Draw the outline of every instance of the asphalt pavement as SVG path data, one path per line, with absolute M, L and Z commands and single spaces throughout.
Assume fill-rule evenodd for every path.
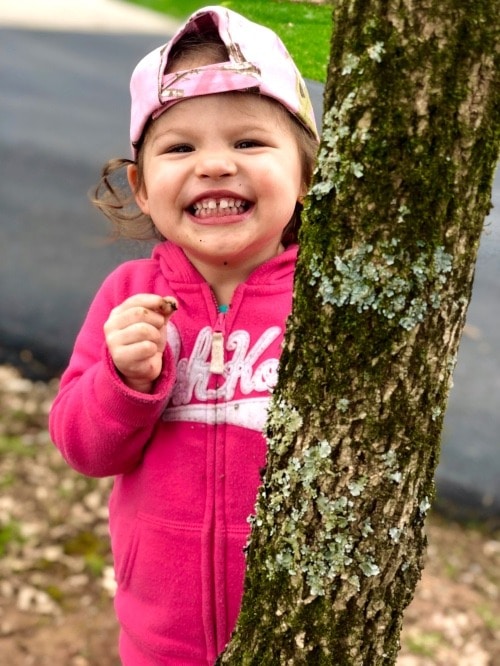
M 87 192 L 97 180 L 101 166 L 110 156 L 128 156 L 129 76 L 138 59 L 171 35 L 176 23 L 115 0 L 47 0 L 39 2 L 0 0 L 0 287 L 0 362 L 13 362 L 32 376 L 46 378 L 59 372 L 68 359 L 74 339 L 92 297 L 105 275 L 122 260 L 150 254 L 150 245 L 109 241 L 109 227 L 87 200 Z M 500 520 L 500 213 L 500 176 L 497 172 L 493 194 L 495 208 L 486 223 L 479 254 L 474 288 L 445 423 L 441 461 L 437 473 L 437 504 L 456 517 Z M 321 108 L 321 85 L 309 83 L 318 116 Z

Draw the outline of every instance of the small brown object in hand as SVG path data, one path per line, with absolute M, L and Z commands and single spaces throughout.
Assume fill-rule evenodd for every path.
M 163 298 L 159 308 L 160 312 L 166 316 L 169 316 L 178 309 L 178 304 L 175 298 L 170 296 L 163 297 Z

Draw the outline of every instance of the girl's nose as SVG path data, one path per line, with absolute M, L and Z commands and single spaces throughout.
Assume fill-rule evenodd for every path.
M 196 175 L 200 177 L 217 178 L 221 178 L 234 175 L 236 173 L 237 169 L 235 162 L 228 153 L 227 151 L 211 151 L 201 154 L 200 154 L 196 167 Z

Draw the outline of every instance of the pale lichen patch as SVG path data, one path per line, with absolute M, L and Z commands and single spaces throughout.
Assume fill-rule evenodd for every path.
M 302 426 L 302 418 L 297 410 L 293 407 L 289 405 L 282 399 L 281 400 L 275 399 L 271 403 L 268 415 L 268 427 L 272 429 L 274 435 L 271 441 L 273 450 L 280 455 L 284 453 L 294 440 L 296 434 Z
M 419 510 L 421 514 L 425 516 L 430 508 L 431 508 L 431 502 L 430 502 L 428 497 L 427 496 L 420 502 L 419 506 Z
M 339 412 L 343 413 L 347 412 L 350 403 L 349 399 L 343 398 L 341 398 L 337 400 L 336 404 L 336 408 L 337 408 Z
M 367 48 L 367 53 L 370 59 L 378 63 L 382 62 L 382 56 L 385 52 L 384 43 L 380 41 Z
M 359 563 L 359 567 L 363 573 L 367 577 L 371 577 L 376 576 L 380 574 L 380 569 L 378 565 L 372 560 L 368 558 L 368 559 L 364 560 Z
M 349 491 L 353 497 L 357 497 L 361 495 L 362 491 L 366 488 L 367 481 L 366 477 L 363 476 L 358 479 L 349 481 L 347 485 Z
M 360 61 L 360 57 L 352 53 L 348 53 L 345 57 L 343 63 L 343 67 L 341 71 L 342 75 L 352 74 L 351 73 L 358 68 Z
M 431 417 L 433 421 L 436 421 L 442 414 L 442 408 L 438 406 L 435 406 L 431 411 Z
M 319 199 L 341 185 L 345 178 L 345 169 L 351 170 L 351 165 L 346 166 L 341 158 L 338 146 L 340 140 L 351 134 L 351 129 L 347 121 L 348 115 L 354 104 L 356 93 L 350 92 L 339 107 L 334 106 L 326 113 L 323 121 L 322 144 L 317 157 L 317 165 L 315 171 L 315 182 L 309 193 Z M 359 167 L 355 170 L 359 173 Z
M 400 528 L 395 527 L 388 529 L 388 532 L 389 536 L 394 543 L 399 543 L 400 538 L 402 531 Z
M 348 249 L 334 258 L 335 272 L 332 277 L 328 276 L 319 257 L 313 254 L 309 265 L 310 285 L 317 287 L 317 293 L 323 304 L 338 306 L 354 306 L 359 313 L 369 310 L 376 311 L 388 320 L 393 320 L 404 329 L 410 330 L 423 321 L 430 310 L 439 308 L 441 301 L 441 291 L 452 269 L 452 257 L 440 246 L 425 253 L 423 249 L 417 259 L 411 262 L 407 251 L 401 248 L 399 240 L 395 238 L 390 241 L 381 242 L 377 248 L 369 243 L 363 243 Z

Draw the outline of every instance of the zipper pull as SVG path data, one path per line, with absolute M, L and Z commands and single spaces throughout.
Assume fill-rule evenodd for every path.
M 224 347 L 225 339 L 224 341 L 225 321 L 225 311 L 219 312 L 212 336 L 210 372 L 214 374 L 222 375 L 224 370 Z
M 221 331 L 214 331 L 213 333 L 212 340 L 211 355 L 210 372 L 214 374 L 222 375 L 224 368 L 224 337 Z

